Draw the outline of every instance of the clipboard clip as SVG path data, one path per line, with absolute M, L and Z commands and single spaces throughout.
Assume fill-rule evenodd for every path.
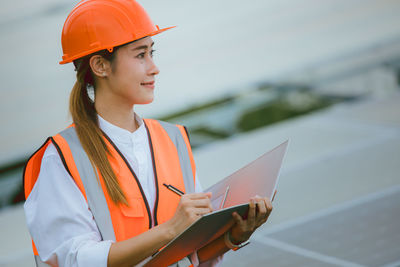
M 223 208 L 228 194 L 230 188 L 228 185 L 225 191 L 224 198 L 223 198 L 219 207 L 219 209 L 222 209 Z

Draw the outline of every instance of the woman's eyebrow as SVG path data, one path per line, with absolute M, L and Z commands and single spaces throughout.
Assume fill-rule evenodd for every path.
M 141 45 L 143 46 L 138 46 L 138 47 L 131 49 L 134 50 L 148 49 L 148 46 L 146 45 Z M 154 42 L 152 42 L 152 45 L 151 43 L 150 48 L 154 45 Z

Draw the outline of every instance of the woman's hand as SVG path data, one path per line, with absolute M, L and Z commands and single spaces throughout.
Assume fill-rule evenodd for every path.
M 236 212 L 232 213 L 235 221 L 234 225 L 231 229 L 230 237 L 233 244 L 238 244 L 247 241 L 256 229 L 260 226 L 266 222 L 273 208 L 271 202 L 268 198 L 262 198 L 257 196 L 250 199 L 249 209 L 247 219 L 245 220 Z
M 164 223 L 156 226 L 143 233 L 122 241 L 113 243 L 110 248 L 110 251 L 108 257 L 108 266 L 132 266 L 137 264 L 147 257 L 156 252 L 183 231 L 191 224 L 203 215 L 212 211 L 210 199 L 212 193 L 196 193 L 194 194 L 186 194 L 182 196 L 174 215 L 171 219 Z
M 172 238 L 176 236 L 185 230 L 189 226 L 203 215 L 204 215 L 212 211 L 211 200 L 210 202 L 211 193 L 194 193 L 182 195 L 180 201 L 173 217 L 168 221 L 171 232 Z

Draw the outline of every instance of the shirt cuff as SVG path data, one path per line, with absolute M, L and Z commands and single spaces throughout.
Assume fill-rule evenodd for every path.
M 193 266 L 196 267 L 199 265 L 198 254 L 197 256 L 197 251 L 193 252 L 190 256 L 190 259 Z

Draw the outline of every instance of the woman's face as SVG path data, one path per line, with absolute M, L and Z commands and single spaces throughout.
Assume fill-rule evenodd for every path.
M 130 105 L 139 104 L 147 104 L 152 102 L 154 98 L 155 77 L 160 71 L 154 63 L 152 56 L 153 52 L 152 47 L 154 43 L 150 36 L 121 47 L 115 52 L 116 54 L 111 66 L 111 70 L 107 76 L 107 81 L 110 92 L 118 101 L 122 101 L 121 104 L 126 104 Z

